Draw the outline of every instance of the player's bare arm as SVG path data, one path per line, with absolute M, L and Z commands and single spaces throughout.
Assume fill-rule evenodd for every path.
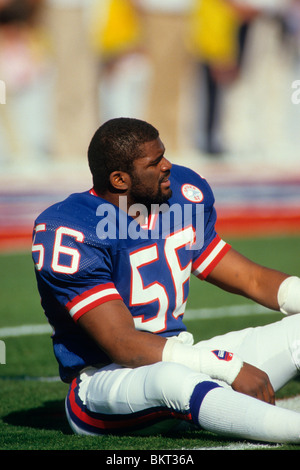
M 118 300 L 112 300 L 93 309 L 84 314 L 79 320 L 78 323 L 96 342 L 103 351 L 110 357 L 112 361 L 123 366 L 132 368 L 147 365 L 161 361 L 162 357 L 162 353 L 166 340 L 162 337 L 146 332 L 136 330 L 132 316 L 122 301 Z
M 207 281 L 229 292 L 241 295 L 251 299 L 256 302 L 269 308 L 275 310 L 279 310 L 278 297 L 278 290 L 281 283 L 289 276 L 279 271 L 264 267 L 250 260 L 231 248 L 207 278 Z

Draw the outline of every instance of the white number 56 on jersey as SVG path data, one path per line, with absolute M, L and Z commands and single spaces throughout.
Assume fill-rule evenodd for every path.
M 63 237 L 64 235 L 72 237 L 76 239 L 76 241 L 82 243 L 84 240 L 84 234 L 76 230 L 65 227 L 59 227 L 55 233 L 55 237 L 52 256 L 51 266 L 54 272 L 69 274 L 75 274 L 79 269 L 80 257 L 80 253 L 77 249 L 66 246 L 62 244 Z M 32 252 L 39 252 L 38 260 L 35 264 L 37 270 L 41 270 L 43 268 L 45 256 L 45 247 L 41 244 L 35 244 L 36 233 L 46 230 L 46 224 L 38 224 L 35 228 L 34 240 L 33 241 Z M 60 262 L 60 255 L 67 255 L 68 263 L 64 264 Z

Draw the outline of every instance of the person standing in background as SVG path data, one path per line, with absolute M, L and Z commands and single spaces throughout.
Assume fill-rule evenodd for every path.
M 0 5 L 0 79 L 5 85 L 5 106 L 0 106 L 0 165 L 4 167 L 16 164 L 20 167 L 20 163 L 24 162 L 27 166 L 32 161 L 36 162 L 48 154 L 50 141 L 48 108 L 50 71 L 49 52 L 49 45 L 47 35 L 40 21 L 40 16 L 43 5 L 43 0 L 1 0 Z
M 55 71 L 53 118 L 54 123 L 53 138 L 53 159 L 62 162 L 81 155 L 85 151 L 91 131 L 98 124 L 97 83 L 96 60 L 90 46 L 88 35 L 88 17 L 91 5 L 90 0 L 45 0 L 45 22 L 52 46 L 52 55 Z
M 118 116 L 134 116 L 143 117 L 146 111 L 149 79 L 150 75 L 150 64 L 145 52 L 139 6 L 137 0 L 93 0 L 91 10 L 89 32 L 91 46 L 98 60 L 97 70 L 99 79 L 98 87 L 99 91 L 99 115 L 102 122 Z
M 193 0 L 137 0 L 142 14 L 143 39 L 149 58 L 152 70 L 149 90 L 148 109 L 146 115 L 146 119 L 158 127 L 163 134 L 166 146 L 170 152 L 174 153 L 178 152 L 180 146 L 181 110 L 181 98 L 185 83 L 185 78 L 188 68 L 189 60 L 186 45 L 187 18 Z
M 198 115 L 203 112 L 203 116 L 199 117 L 200 125 L 196 126 L 196 146 L 205 153 L 211 156 L 221 155 L 224 151 L 223 144 L 222 122 L 223 116 L 223 95 L 226 87 L 234 82 L 239 76 L 246 44 L 248 30 L 250 22 L 256 15 L 256 10 L 234 5 L 231 1 L 221 0 L 194 0 L 191 12 L 188 40 L 189 48 L 196 62 L 196 75 L 201 84 L 200 101 L 198 108 Z

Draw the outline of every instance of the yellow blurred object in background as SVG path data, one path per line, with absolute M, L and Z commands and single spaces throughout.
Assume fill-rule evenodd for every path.
M 91 34 L 91 42 L 92 46 L 96 52 L 100 53 L 103 58 L 116 56 L 134 48 L 139 43 L 140 33 L 140 27 L 138 18 L 135 10 L 128 0 L 102 0 L 94 6 L 94 10 L 90 28 Z
M 208 63 L 213 64 L 217 63 L 218 65 L 223 64 L 235 63 L 237 55 L 237 45 L 236 36 L 240 23 L 240 19 L 235 10 L 223 0 L 196 0 L 191 13 L 190 23 L 189 46 L 193 55 Z

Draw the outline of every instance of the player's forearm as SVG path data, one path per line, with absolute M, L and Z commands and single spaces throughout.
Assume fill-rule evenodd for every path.
M 134 323 L 132 316 L 122 301 L 118 300 L 113 300 L 98 306 L 87 312 L 79 318 L 78 323 L 87 333 L 91 338 L 109 357 L 111 361 L 123 366 L 133 368 L 158 362 L 162 360 L 162 353 L 166 340 L 162 337 L 150 333 L 137 330 Z
M 279 288 L 283 281 L 289 276 L 285 273 L 262 266 L 250 260 L 233 249 L 231 249 L 224 257 L 208 277 L 207 280 L 217 286 L 229 292 L 241 295 L 269 308 L 275 310 L 279 310 L 278 295 Z
M 256 287 L 252 299 L 263 305 L 274 310 L 278 310 L 287 315 L 291 315 L 300 313 L 300 278 L 296 276 L 291 276 L 281 272 L 262 267 L 260 267 L 260 274 L 257 275 L 255 283 Z
M 250 281 L 245 292 L 245 296 L 249 297 L 256 302 L 266 307 L 276 311 L 280 309 L 280 306 L 278 300 L 278 293 L 280 286 L 284 280 L 288 277 L 288 275 L 279 271 L 273 270 L 266 268 L 262 267 L 258 267 L 252 281 Z
M 106 354 L 113 362 L 125 367 L 133 368 L 151 364 L 162 361 L 162 353 L 166 340 L 162 337 L 149 333 L 136 330 L 133 324 L 121 324 L 117 322 L 113 325 L 103 326 L 97 322 L 89 321 L 88 314 L 86 314 L 79 323 L 86 331 L 93 340 Z
M 135 330 L 126 332 L 125 335 L 119 336 L 115 335 L 114 346 L 109 348 L 106 352 L 114 363 L 127 367 L 134 368 L 156 363 L 161 361 L 164 347 L 167 340 L 162 337 L 149 333 Z

